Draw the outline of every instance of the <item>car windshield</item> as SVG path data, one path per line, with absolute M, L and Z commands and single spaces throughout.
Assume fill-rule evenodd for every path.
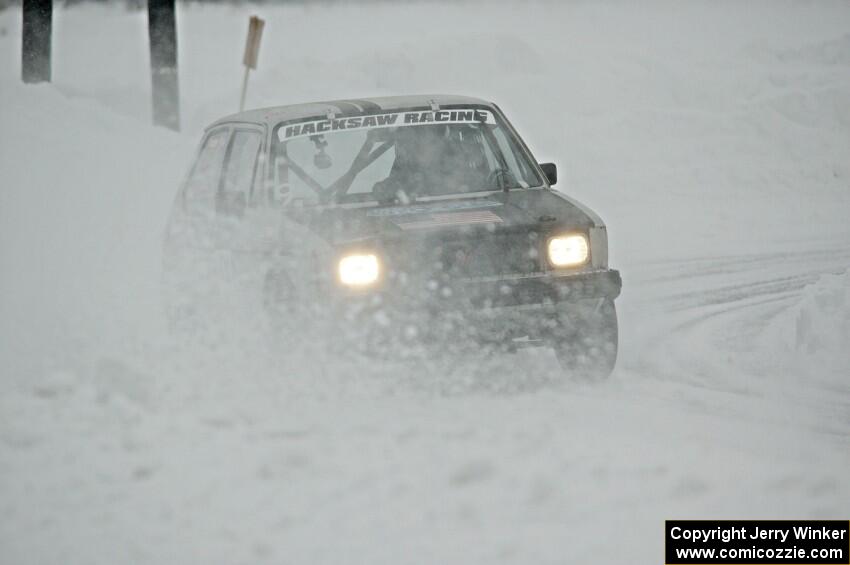
M 329 115 L 323 119 L 278 124 L 274 131 L 272 153 L 275 192 L 284 202 L 320 203 L 335 202 L 374 201 L 386 204 L 411 202 L 424 197 L 539 186 L 541 181 L 514 137 L 494 112 L 476 107 L 426 111 L 409 111 L 375 115 L 337 118 Z

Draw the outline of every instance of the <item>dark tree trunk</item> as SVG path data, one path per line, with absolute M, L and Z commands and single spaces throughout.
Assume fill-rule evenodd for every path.
M 180 123 L 176 25 L 174 0 L 148 0 L 149 36 L 151 61 L 153 115 L 154 124 L 164 126 L 178 131 Z
M 52 0 L 24 0 L 22 8 L 23 19 L 22 34 L 22 80 L 26 83 L 50 82 L 51 78 L 51 47 L 52 25 Z

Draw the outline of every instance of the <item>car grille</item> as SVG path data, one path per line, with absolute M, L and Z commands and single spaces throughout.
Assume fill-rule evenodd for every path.
M 478 232 L 461 237 L 455 236 L 438 236 L 422 237 L 392 245 L 387 250 L 389 271 L 394 275 L 445 281 L 505 275 L 521 275 L 541 271 L 540 238 L 536 231 L 524 231 L 485 233 Z

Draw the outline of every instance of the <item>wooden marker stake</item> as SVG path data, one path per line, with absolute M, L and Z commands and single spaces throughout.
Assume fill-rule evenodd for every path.
M 260 44 L 265 21 L 256 16 L 252 16 L 249 21 L 249 26 L 243 61 L 245 68 L 239 107 L 240 112 L 244 110 L 247 88 L 249 73 L 251 69 L 256 69 Z

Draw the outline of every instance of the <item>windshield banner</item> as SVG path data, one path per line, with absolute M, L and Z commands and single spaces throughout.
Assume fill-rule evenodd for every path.
M 478 109 L 454 109 L 450 110 L 422 111 L 413 111 L 319 120 L 290 125 L 278 128 L 278 137 L 280 141 L 285 141 L 299 137 L 321 134 L 329 132 L 418 125 L 442 123 L 450 124 L 481 123 L 495 125 L 495 118 L 491 111 Z

